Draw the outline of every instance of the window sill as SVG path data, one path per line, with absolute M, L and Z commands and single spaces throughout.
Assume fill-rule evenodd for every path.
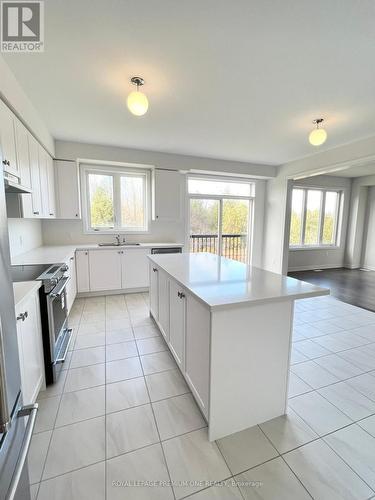
M 146 235 L 151 233 L 151 231 L 149 230 L 136 231 L 120 230 L 121 229 L 115 230 L 99 230 L 97 231 L 85 229 L 83 232 L 88 235 L 102 235 L 100 236 L 109 235 L 118 235 L 116 234 L 125 235 Z
M 340 250 L 340 246 L 334 245 L 317 245 L 313 246 L 289 246 L 289 251 L 297 251 L 326 250 Z

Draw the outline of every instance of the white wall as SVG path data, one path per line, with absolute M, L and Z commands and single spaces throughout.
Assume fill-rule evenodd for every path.
M 328 176 L 316 176 L 293 182 L 299 186 L 303 186 L 322 187 L 343 190 L 343 198 L 341 210 L 341 231 L 339 235 L 339 246 L 334 248 L 316 249 L 295 249 L 289 250 L 289 255 L 288 270 L 292 271 L 316 269 L 333 268 L 343 267 L 344 265 L 346 242 L 346 237 L 350 202 L 351 178 Z
M 22 219 L 8 219 L 8 225 L 11 259 L 16 256 L 40 246 L 43 244 L 42 231 L 42 225 L 40 220 Z
M 359 268 L 362 264 L 363 246 L 366 218 L 367 202 L 368 186 L 375 186 L 375 175 L 353 178 L 350 207 L 350 212 L 345 259 L 345 266 L 352 269 Z
M 363 257 L 362 266 L 367 269 L 374 270 L 375 272 L 375 187 L 368 187 L 367 206 L 367 212 L 366 221 L 365 225 L 366 229 L 364 236 L 364 240 Z
M 290 187 L 288 180 L 305 175 L 326 174 L 333 170 L 343 169 L 353 164 L 372 159 L 375 155 L 375 136 L 320 153 L 314 154 L 308 157 L 285 164 L 279 168 L 276 178 L 267 181 L 267 193 L 265 219 L 263 268 L 274 272 L 286 274 L 288 270 L 288 241 L 289 221 L 288 216 L 290 192 Z
M 54 141 L 49 131 L 31 102 L 20 86 L 3 57 L 0 54 L 0 98 L 6 102 L 24 123 L 27 127 L 51 155 L 54 156 Z

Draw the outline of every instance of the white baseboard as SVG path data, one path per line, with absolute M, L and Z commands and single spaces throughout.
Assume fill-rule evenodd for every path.
M 327 269 L 338 269 L 344 267 L 341 265 L 330 265 L 324 264 L 322 265 L 316 265 L 304 266 L 292 267 L 288 268 L 288 272 L 306 271 L 310 270 Z
M 360 268 L 363 269 L 366 271 L 375 271 L 375 267 L 363 266 Z

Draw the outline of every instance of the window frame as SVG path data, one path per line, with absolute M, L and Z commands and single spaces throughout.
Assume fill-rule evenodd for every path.
M 84 234 L 148 234 L 150 225 L 151 215 L 151 202 L 150 198 L 151 192 L 150 186 L 151 180 L 151 174 L 150 169 L 122 166 L 113 166 L 89 164 L 80 164 L 81 174 L 81 193 L 82 199 Z M 114 219 L 114 226 L 106 228 L 96 228 L 91 226 L 91 212 L 89 190 L 88 180 L 90 174 L 104 175 L 113 177 L 113 197 Z M 121 177 L 128 176 L 144 177 L 143 189 L 144 203 L 144 226 L 138 228 L 121 226 Z
M 294 185 L 292 189 L 292 197 L 294 189 L 303 190 L 302 209 L 302 215 L 300 239 L 301 243 L 294 245 L 290 243 L 290 236 L 291 224 L 289 228 L 289 250 L 292 251 L 304 250 L 323 249 L 340 249 L 340 244 L 342 213 L 342 209 L 344 190 L 332 187 L 320 187 L 314 186 Z M 317 244 L 306 244 L 305 241 L 306 216 L 307 212 L 307 191 L 318 191 L 322 193 L 320 205 L 319 228 L 319 236 Z M 335 214 L 334 239 L 334 243 L 323 243 L 324 217 L 325 212 L 326 196 L 327 192 L 333 192 L 337 193 L 337 198 Z M 290 215 L 292 212 L 292 198 L 291 196 L 290 209 Z
M 217 200 L 219 203 L 218 226 L 218 256 L 221 257 L 222 247 L 222 227 L 223 201 L 227 199 L 232 199 L 245 200 L 249 202 L 249 212 L 247 234 L 247 248 L 246 265 L 248 265 L 252 262 L 254 234 L 254 213 L 255 191 L 255 185 L 254 180 L 240 177 L 227 176 L 190 174 L 186 178 L 186 228 L 185 232 L 186 236 L 185 243 L 186 248 L 190 248 L 190 199 L 204 199 Z M 232 195 L 197 194 L 189 192 L 189 179 L 225 182 L 231 182 L 246 183 L 250 185 L 250 196 Z

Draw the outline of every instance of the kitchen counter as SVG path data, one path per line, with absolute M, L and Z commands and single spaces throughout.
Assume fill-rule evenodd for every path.
M 150 262 L 150 313 L 153 317 L 208 424 L 208 437 L 213 441 L 285 414 L 287 409 L 289 373 L 291 354 L 294 307 L 294 300 L 329 294 L 329 290 L 208 253 L 196 254 L 184 254 L 148 255 Z
M 28 295 L 41 287 L 41 282 L 39 281 L 28 281 L 26 282 L 21 282 L 13 283 L 14 298 L 15 302 L 15 306 L 17 307 L 20 302 Z
M 66 262 L 69 258 L 76 250 L 105 249 L 117 248 L 116 246 L 112 247 L 108 246 L 101 247 L 97 244 L 77 244 L 75 245 L 60 245 L 42 246 L 12 258 L 12 265 L 52 264 L 62 262 Z M 129 248 L 152 248 L 175 247 L 183 247 L 183 244 L 166 242 L 168 243 L 142 243 L 138 245 L 121 246 L 122 249 Z
M 189 253 L 181 254 L 149 255 L 149 259 L 156 264 L 179 283 L 187 289 L 211 309 L 221 309 L 242 304 L 249 305 L 267 303 L 275 301 L 292 300 L 329 294 L 329 290 L 298 280 L 271 272 L 212 254 L 206 253 L 195 254 Z

